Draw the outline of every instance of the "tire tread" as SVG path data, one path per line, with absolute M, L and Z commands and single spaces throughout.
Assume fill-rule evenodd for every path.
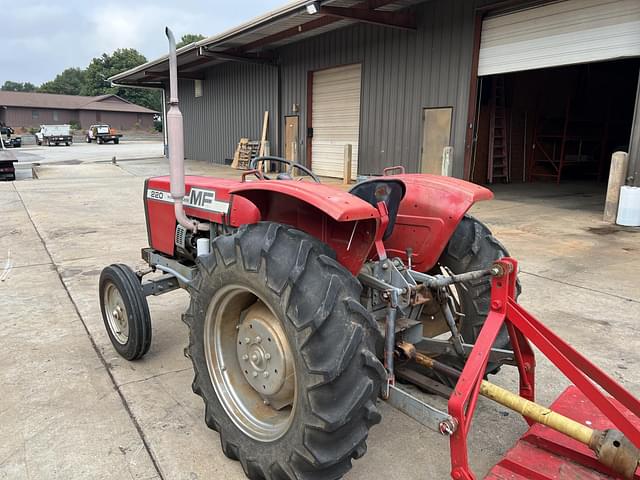
M 197 260 L 202 272 L 195 278 L 191 303 L 184 319 L 190 329 L 189 351 L 195 370 L 192 390 L 204 399 L 206 424 L 220 433 L 223 452 L 230 458 L 240 460 L 248 479 L 293 480 L 338 479 L 351 468 L 351 460 L 364 455 L 369 428 L 382 419 L 374 403 L 387 374 L 375 355 L 375 344 L 380 341 L 373 317 L 354 299 L 359 298 L 361 286 L 351 274 L 334 260 L 335 254 L 324 244 L 302 232 L 284 225 L 266 222 L 241 227 L 234 235 L 215 238 L 211 254 Z M 202 355 L 199 330 L 202 324 L 211 289 L 208 285 L 221 265 L 223 269 L 235 268 L 264 279 L 267 288 L 279 296 L 286 316 L 296 333 L 296 339 L 304 367 L 305 386 L 298 391 L 304 393 L 311 415 L 299 418 L 303 444 L 291 445 L 285 456 L 267 458 L 254 452 L 246 438 L 231 432 L 228 417 L 215 422 L 213 404 L 217 399 L 208 398 L 211 380 L 204 364 L 197 360 Z

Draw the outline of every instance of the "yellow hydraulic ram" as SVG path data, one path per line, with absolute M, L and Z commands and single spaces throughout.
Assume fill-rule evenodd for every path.
M 634 474 L 640 462 L 640 450 L 633 445 L 621 432 L 612 429 L 603 431 L 590 428 L 582 424 L 487 381 L 483 380 L 480 387 L 480 394 L 536 422 L 544 425 L 570 437 L 586 445 L 594 452 L 601 463 L 626 479 L 633 479 Z M 399 349 L 403 355 L 423 366 L 458 378 L 460 372 L 424 354 L 417 352 L 414 345 L 406 343 L 401 343 Z

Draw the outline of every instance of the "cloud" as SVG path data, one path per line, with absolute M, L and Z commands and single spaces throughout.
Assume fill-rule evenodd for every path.
M 279 6 L 284 0 L 235 0 L 231 1 L 209 0 L 111 0 L 95 3 L 76 0 L 67 0 L 63 2 L 36 0 L 29 2 L 13 2 L 8 6 L 9 0 L 0 0 L 0 9 L 3 13 L 3 21 L 0 30 L 0 45 L 3 61 L 0 67 L 0 84 L 7 80 L 40 84 L 51 79 L 67 67 L 86 67 L 93 58 L 120 48 L 129 47 L 137 49 L 150 60 L 166 53 L 167 46 L 163 28 L 169 24 L 178 39 L 185 33 L 197 33 L 209 36 L 223 31 Z

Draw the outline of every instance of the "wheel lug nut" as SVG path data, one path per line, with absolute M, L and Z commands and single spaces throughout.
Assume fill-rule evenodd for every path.
M 268 378 L 269 376 L 269 372 L 267 371 L 266 370 L 263 374 L 264 378 Z
M 246 361 L 249 359 L 248 355 L 246 354 L 245 353 L 242 357 L 243 360 Z
M 254 378 L 258 376 L 258 374 L 255 370 L 253 373 L 252 371 L 252 375 Z
M 251 341 L 252 340 L 248 337 L 245 337 L 244 340 L 245 344 L 249 344 Z
M 270 402 L 266 399 L 263 400 L 264 405 L 268 405 L 266 406 L 270 405 Z
M 266 354 L 264 356 L 266 360 L 269 360 L 271 357 L 272 356 L 268 353 L 264 353 Z
M 256 336 L 255 341 L 257 343 L 261 343 L 262 340 L 260 336 Z

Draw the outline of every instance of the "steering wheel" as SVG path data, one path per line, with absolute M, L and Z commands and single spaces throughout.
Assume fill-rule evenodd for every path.
M 290 161 L 280 157 L 274 156 L 261 156 L 253 159 L 250 164 L 250 169 L 256 169 L 258 164 L 262 162 L 266 162 L 273 161 L 282 164 L 288 165 L 290 169 L 297 168 L 305 173 L 312 178 L 314 182 L 321 183 L 320 178 L 316 175 L 309 169 L 305 166 L 299 163 Z M 263 174 L 263 178 L 270 180 L 270 178 Z M 283 179 L 291 179 L 290 175 L 286 174 L 290 178 L 280 178 Z M 281 173 L 277 176 L 280 177 Z

